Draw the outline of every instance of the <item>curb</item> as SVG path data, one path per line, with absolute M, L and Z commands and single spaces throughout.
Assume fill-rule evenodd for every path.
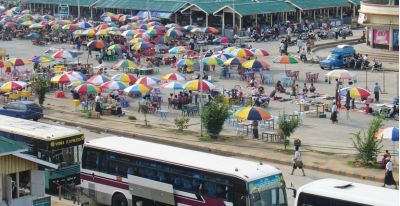
M 135 134 L 131 132 L 125 131 L 121 131 L 110 128 L 102 128 L 92 125 L 86 123 L 76 122 L 64 119 L 62 120 L 48 116 L 43 117 L 43 119 L 54 121 L 62 122 L 70 126 L 74 126 L 81 127 L 87 129 L 105 132 L 121 136 L 129 137 L 141 140 L 155 142 L 183 148 L 212 153 L 215 154 L 230 156 L 236 156 L 244 158 L 249 158 L 257 160 L 262 161 L 270 162 L 285 165 L 292 165 L 294 162 L 281 159 L 275 159 L 258 155 L 251 153 L 250 154 L 245 152 L 241 153 L 235 152 L 225 148 L 219 148 L 215 145 L 207 146 L 201 146 L 194 144 L 159 138 L 151 135 L 145 134 Z M 361 174 L 349 172 L 341 170 L 337 170 L 329 167 L 325 167 L 316 165 L 312 165 L 304 164 L 303 168 L 323 172 L 338 175 L 372 181 L 378 182 L 382 182 L 385 180 L 382 177 L 370 176 L 366 174 Z

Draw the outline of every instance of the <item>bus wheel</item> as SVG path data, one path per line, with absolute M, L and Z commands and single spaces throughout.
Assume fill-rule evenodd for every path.
M 115 206 L 128 206 L 128 204 L 127 200 L 124 195 L 120 193 L 116 193 L 113 197 L 112 200 L 112 204 L 110 205 Z

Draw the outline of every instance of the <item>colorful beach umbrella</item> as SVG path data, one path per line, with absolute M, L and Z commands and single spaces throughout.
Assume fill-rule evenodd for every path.
M 188 82 L 183 85 L 183 88 L 187 90 L 194 91 L 204 90 L 208 91 L 215 88 L 215 85 L 205 80 L 193 80 Z
M 236 57 L 232 57 L 234 58 L 231 58 L 224 62 L 224 65 L 241 65 L 245 60 L 246 59 Z
M 268 120 L 272 119 L 272 116 L 262 108 L 258 107 L 246 107 L 239 109 L 236 113 L 235 111 L 234 117 L 238 119 L 239 120 Z
M 144 76 L 140 78 L 134 83 L 137 84 L 141 84 L 149 86 L 157 85 L 157 84 L 160 80 L 150 77 Z
M 399 128 L 397 127 L 386 127 L 388 128 L 379 129 L 377 133 L 375 135 L 375 139 L 388 139 L 394 141 L 392 142 L 399 141 Z
M 325 75 L 328 77 L 332 79 L 353 79 L 353 78 L 355 75 L 347 70 L 343 69 L 338 69 L 330 71 Z
M 119 44 L 115 44 L 110 46 L 106 49 L 109 50 L 118 51 L 122 51 L 122 46 Z
M 166 24 L 165 26 L 167 29 L 174 28 L 178 29 L 182 27 L 181 26 L 177 24 L 173 23 L 169 23 L 171 24 Z
M 136 84 L 132 85 L 124 89 L 124 92 L 128 94 L 143 94 L 151 91 L 153 89 L 150 86 L 142 84 Z
M 117 62 L 113 67 L 117 69 L 133 68 L 137 67 L 136 66 L 136 65 L 133 61 L 129 60 L 121 60 Z
M 225 63 L 222 60 L 212 56 L 211 57 L 207 57 L 202 59 L 202 61 L 201 59 L 202 63 L 209 65 L 221 65 Z
M 81 84 L 74 88 L 74 91 L 82 95 L 88 95 L 100 93 L 102 91 L 99 88 L 94 85 L 85 83 L 83 84 Z
M 185 47 L 181 46 L 177 46 L 172 48 L 168 51 L 168 53 L 173 54 L 183 54 L 187 52 L 187 49 Z
M 16 90 L 19 90 L 25 88 L 26 84 L 25 82 L 21 81 L 10 81 L 5 83 L 0 87 L 0 91 L 4 92 L 8 92 Z
M 217 58 L 222 60 L 224 62 L 231 58 L 232 58 L 232 56 L 228 54 L 222 53 L 213 55 L 211 55 Z
M 12 63 L 5 60 L 0 60 L 0 68 L 11 68 L 13 66 Z
M 45 26 L 39 23 L 34 23 L 30 25 L 29 28 L 32 29 L 41 29 Z
M 107 77 L 100 75 L 95 75 L 93 76 L 87 80 L 87 82 L 94 85 L 99 86 L 104 83 L 110 81 Z
M 231 42 L 229 38 L 225 36 L 221 37 L 219 37 L 214 39 L 213 42 L 213 43 L 218 44 L 226 45 L 230 43 Z
M 192 66 L 194 65 L 194 61 L 190 59 L 186 59 L 186 58 L 184 59 L 180 59 L 176 62 L 176 66 L 178 66 L 182 67 L 186 65 L 187 66 Z
M 127 30 L 125 31 L 120 35 L 126 37 L 128 37 L 126 36 L 132 37 L 137 34 L 134 30 Z
M 94 26 L 90 23 L 88 22 L 78 22 L 77 25 L 81 28 L 86 29 L 91 28 Z
M 286 55 L 282 56 L 275 58 L 274 63 L 285 64 L 296 64 L 300 62 L 301 60 L 295 57 L 289 55 Z
M 255 56 L 268 56 L 270 55 L 269 52 L 265 51 L 267 50 L 256 48 L 251 49 L 249 50 L 254 53 Z
M 132 46 L 136 44 L 137 43 L 145 42 L 146 41 L 142 38 L 135 38 L 131 40 L 130 41 L 130 45 L 132 45 Z
M 372 94 L 367 90 L 363 88 L 359 87 L 347 87 L 340 90 L 340 94 L 341 96 L 345 96 L 347 95 L 347 91 L 350 91 L 350 97 L 353 98 L 366 98 Z
M 31 59 L 31 61 L 35 63 L 47 63 L 55 61 L 55 59 L 51 57 L 47 56 L 38 56 Z
M 14 67 L 18 66 L 22 66 L 27 65 L 33 63 L 30 60 L 22 58 L 13 58 L 6 60 L 11 63 Z
M 196 27 L 192 25 L 189 25 L 182 27 L 183 30 L 190 31 L 195 28 L 196 28 Z
M 66 84 L 76 81 L 81 80 L 67 73 L 63 73 L 58 75 L 57 75 L 51 78 L 51 83 Z
M 81 80 L 76 81 L 72 82 L 67 85 L 67 88 L 72 88 L 73 89 L 82 84 L 86 84 L 88 82 Z
M 70 75 L 71 75 L 76 78 L 80 80 L 87 80 L 87 75 L 83 74 L 82 72 L 74 71 L 67 71 L 69 72 L 65 72 Z
M 62 50 L 58 51 L 52 55 L 53 58 L 60 59 L 71 59 L 77 57 L 77 53 L 72 51 L 65 50 Z
M 68 24 L 63 26 L 62 27 L 63 30 L 73 31 L 78 30 L 83 28 L 76 24 Z
M 137 80 L 137 78 L 134 74 L 126 73 L 120 73 L 122 74 L 117 74 L 112 77 L 111 79 L 114 81 L 119 81 L 125 84 L 130 85 L 134 84 Z
M 266 61 L 254 59 L 253 60 L 249 60 L 244 62 L 243 64 L 242 62 L 242 67 L 248 69 L 269 69 L 270 65 L 265 62 Z
M 185 79 L 185 77 L 179 74 L 175 73 L 170 73 L 168 74 L 163 76 L 162 79 L 163 80 L 172 81 L 170 80 L 175 81 L 184 81 Z
M 106 82 L 102 84 L 101 84 L 100 88 L 102 89 L 115 90 L 122 90 L 126 88 L 126 85 L 123 83 L 119 81 L 112 81 L 114 80 Z
M 105 48 L 106 45 L 104 41 L 102 40 L 92 40 L 94 41 L 90 41 L 87 45 L 88 48 L 95 49 L 101 49 Z
M 139 42 L 135 44 L 132 47 L 132 49 L 136 51 L 143 50 L 151 48 L 154 48 L 154 45 L 150 43 L 146 42 Z
M 169 82 L 161 85 L 161 88 L 169 89 L 178 90 L 183 90 L 183 88 L 182 84 L 181 84 L 177 82 L 173 81 L 174 82 Z
M 175 38 L 183 35 L 183 33 L 179 30 L 175 28 L 170 28 L 170 30 L 169 28 L 165 34 L 165 36 L 167 36 L 169 38 Z
M 226 54 L 230 54 L 232 52 L 236 49 L 238 48 L 235 47 L 228 47 L 222 50 L 222 52 Z
M 254 55 L 250 50 L 242 48 L 239 48 L 234 50 L 230 53 L 232 56 L 245 58 L 249 57 L 253 57 Z
M 97 31 L 94 29 L 85 29 L 87 30 L 83 30 L 81 35 L 83 36 L 94 37 L 96 35 Z

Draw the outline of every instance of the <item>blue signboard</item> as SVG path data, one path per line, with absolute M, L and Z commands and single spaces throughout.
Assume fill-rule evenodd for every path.
M 249 193 L 252 194 L 254 190 L 259 192 L 274 188 L 281 187 L 283 183 L 284 184 L 282 175 L 278 174 L 279 175 L 275 175 L 267 177 L 249 182 Z
M 51 197 L 49 196 L 47 197 L 41 198 L 33 200 L 32 205 L 35 206 L 51 206 Z
M 397 29 L 393 29 L 393 47 L 398 47 L 399 45 L 399 30 Z

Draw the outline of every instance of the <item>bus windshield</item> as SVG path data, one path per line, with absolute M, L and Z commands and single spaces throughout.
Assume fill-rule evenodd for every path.
M 325 59 L 330 60 L 334 60 L 338 59 L 338 56 L 333 54 L 329 54 L 331 55 L 327 55 L 329 56 Z
M 250 204 L 252 206 L 287 206 L 286 194 L 285 189 L 285 183 L 281 174 L 278 174 L 249 182 L 248 187 L 249 188 Z

